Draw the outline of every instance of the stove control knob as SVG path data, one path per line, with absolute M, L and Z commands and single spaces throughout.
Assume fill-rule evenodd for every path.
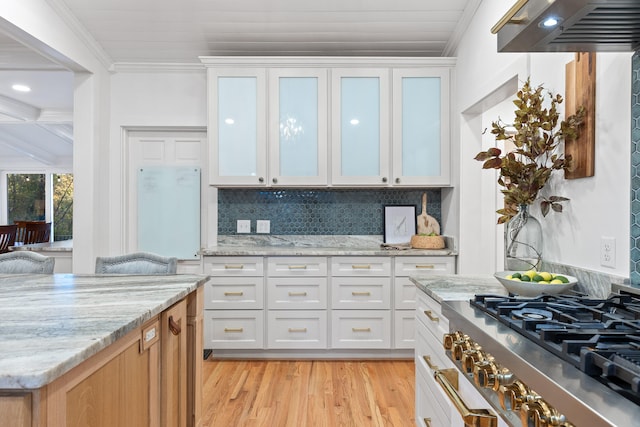
M 455 342 L 461 340 L 465 337 L 462 333 L 458 331 L 459 332 L 448 333 L 450 334 L 445 334 L 443 340 L 443 345 L 446 350 L 452 350 L 454 341 Z
M 472 350 L 476 349 L 476 344 L 467 337 L 466 339 L 457 340 L 453 343 L 452 352 L 453 358 L 458 361 L 461 361 L 464 351 Z
M 507 368 L 501 368 L 495 364 L 493 360 L 488 359 L 480 361 L 475 364 L 473 373 L 474 381 L 479 387 L 488 388 L 498 391 L 501 384 L 508 384 L 513 382 L 514 378 L 512 373 Z
M 527 396 L 531 394 L 531 392 L 526 385 L 517 380 L 510 384 L 502 384 L 499 388 L 499 399 L 501 407 L 506 410 L 512 411 L 516 411 L 520 409 L 522 405 L 526 400 Z
M 487 360 L 493 361 L 493 357 L 489 354 L 485 353 L 479 345 L 476 345 L 476 347 L 472 349 L 464 351 L 462 355 L 461 361 L 463 369 L 468 373 L 473 373 L 476 363 Z
M 523 404 L 520 411 L 521 422 L 525 425 L 537 427 L 556 426 L 560 426 L 571 425 L 562 414 L 561 414 L 554 408 L 549 405 L 542 399 L 540 399 Z

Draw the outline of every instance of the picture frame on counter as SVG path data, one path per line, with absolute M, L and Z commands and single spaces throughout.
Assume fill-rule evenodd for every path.
M 385 205 L 383 210 L 384 228 L 384 243 L 397 244 L 402 244 L 409 243 L 412 236 L 416 234 L 416 209 L 415 205 Z

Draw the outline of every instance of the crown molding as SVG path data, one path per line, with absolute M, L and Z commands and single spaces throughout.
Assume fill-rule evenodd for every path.
M 330 67 L 378 67 L 382 66 L 395 67 L 450 67 L 455 65 L 457 58 L 447 57 L 376 57 L 310 56 L 199 56 L 200 61 L 207 67 L 226 66 L 261 67 L 278 66 L 309 68 L 321 66 Z
M 196 72 L 200 73 L 205 72 L 205 65 L 201 63 L 155 63 L 133 62 L 119 62 L 111 65 L 109 71 L 114 73 L 121 72 L 174 72 L 178 73 L 191 72 Z
M 482 1 L 483 0 L 469 0 L 463 12 L 461 17 L 458 21 L 443 51 L 443 56 L 455 56 L 459 44 L 463 34 L 470 24 L 474 16 Z
M 73 13 L 63 0 L 45 0 L 69 28 L 80 40 L 103 66 L 105 69 L 109 69 L 113 63 L 113 60 Z

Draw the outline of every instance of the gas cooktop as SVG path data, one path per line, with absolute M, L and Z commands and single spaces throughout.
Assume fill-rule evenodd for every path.
M 477 295 L 470 301 L 471 305 L 478 308 L 521 334 L 637 404 L 640 404 L 640 297 L 628 294 L 620 294 L 604 299 L 592 299 L 574 295 L 543 295 L 532 298 L 497 295 Z

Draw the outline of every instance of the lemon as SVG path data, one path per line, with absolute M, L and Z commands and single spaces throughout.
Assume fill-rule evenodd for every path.
M 508 275 L 504 277 L 507 279 L 511 279 L 514 277 L 512 275 Z
M 545 282 L 546 281 L 551 281 L 553 278 L 551 274 L 552 273 L 546 272 L 540 272 L 539 274 Z
M 528 276 L 529 276 L 530 279 L 534 279 L 532 278 L 538 273 L 534 270 L 530 270 L 523 273 Z
M 520 279 L 522 280 L 520 281 L 526 282 L 530 282 L 531 280 L 531 278 L 527 275 L 522 275 Z
M 543 280 L 542 280 L 537 283 L 541 284 L 549 284 L 550 282 Z
M 552 284 L 563 284 L 563 282 L 559 279 L 555 278 L 548 283 Z
M 510 280 L 517 281 L 521 281 L 521 279 L 519 278 L 513 278 Z

